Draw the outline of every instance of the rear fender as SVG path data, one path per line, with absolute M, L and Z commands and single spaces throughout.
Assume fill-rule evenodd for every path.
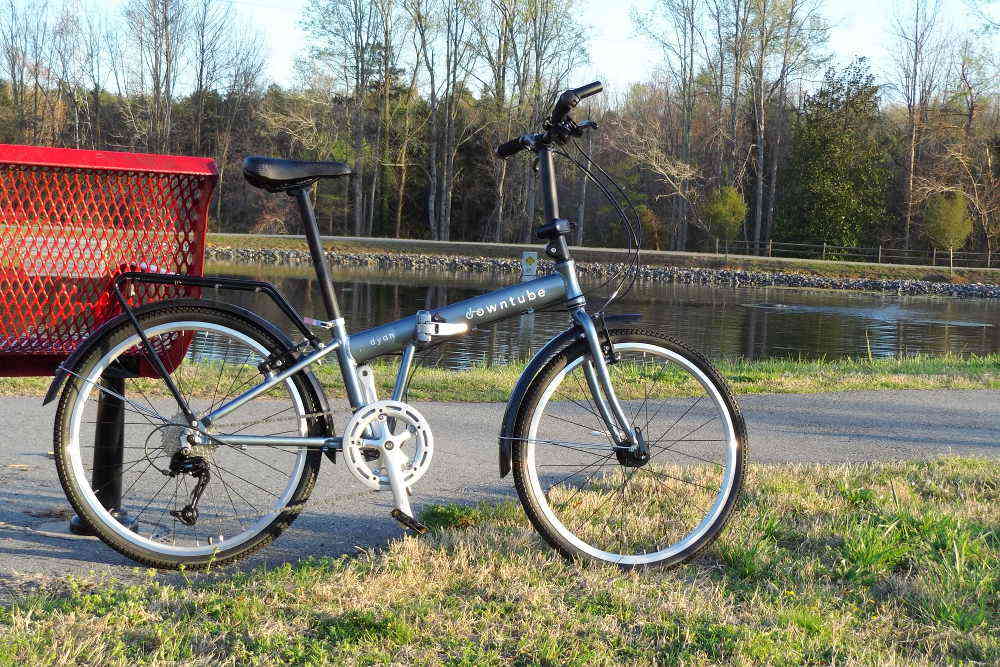
M 193 306 L 212 309 L 248 319 L 273 336 L 288 350 L 294 349 L 294 343 L 282 330 L 247 309 L 231 304 L 207 300 L 191 299 L 177 299 L 172 301 L 152 303 L 133 309 L 134 314 L 138 317 L 167 306 Z M 108 332 L 129 321 L 127 315 L 123 313 L 103 324 L 84 340 L 58 368 L 43 401 L 43 405 L 51 402 L 57 397 L 70 371 L 75 369 L 83 358 L 100 345 Z M 301 371 L 301 375 L 318 401 L 317 409 L 324 414 L 329 412 L 329 405 L 321 384 L 311 371 Z M 333 422 L 328 414 L 310 420 L 310 435 L 330 437 L 334 435 Z

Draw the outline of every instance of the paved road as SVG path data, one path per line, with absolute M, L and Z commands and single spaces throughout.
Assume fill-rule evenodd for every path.
M 920 458 L 949 454 L 1000 457 L 1000 391 L 868 391 L 826 394 L 743 397 L 742 402 L 749 426 L 752 460 L 759 463 L 796 462 L 847 462 Z M 126 578 L 137 576 L 132 563 L 95 539 L 57 535 L 45 528 L 62 525 L 70 513 L 49 455 L 54 408 L 41 406 L 37 398 L 0 398 L 0 447 L 4 456 L 0 469 L 0 600 L 12 591 L 61 574 L 109 573 Z M 279 563 L 311 555 L 336 555 L 381 547 L 403 531 L 389 516 L 391 495 L 366 491 L 340 467 L 324 462 L 319 484 L 301 518 L 275 544 L 249 560 L 243 567 Z M 434 465 L 416 488 L 415 504 L 448 501 L 475 501 L 513 494 L 511 479 L 498 480 L 495 438 L 503 410 L 502 404 L 452 404 L 424 403 L 419 406 L 434 428 L 436 449 Z

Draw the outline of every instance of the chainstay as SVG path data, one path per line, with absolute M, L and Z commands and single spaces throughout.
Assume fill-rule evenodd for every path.
M 265 424 L 286 423 L 296 422 L 302 419 L 307 419 L 325 417 L 332 417 L 336 416 L 335 411 L 324 411 L 308 413 L 301 415 L 268 419 L 261 419 L 249 421 L 235 422 L 225 424 L 226 428 L 231 428 L 249 426 L 260 424 Z

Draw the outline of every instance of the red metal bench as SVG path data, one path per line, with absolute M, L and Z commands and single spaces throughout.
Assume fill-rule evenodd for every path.
M 115 275 L 127 270 L 203 276 L 208 204 L 218 177 L 214 160 L 203 158 L 33 147 L 0 144 L 0 352 L 1 374 L 11 376 L 50 375 L 85 337 L 121 311 L 111 289 Z M 115 459 L 121 464 L 123 411 L 121 402 L 102 391 L 98 439 L 108 447 L 95 448 L 95 457 L 106 456 L 94 470 L 113 470 Z M 139 283 L 130 290 L 129 301 L 135 305 L 180 296 L 197 296 L 197 287 Z M 91 480 L 108 508 L 118 506 L 121 486 Z M 123 395 L 122 379 L 105 378 L 109 389 Z M 83 530 L 78 522 L 73 529 Z

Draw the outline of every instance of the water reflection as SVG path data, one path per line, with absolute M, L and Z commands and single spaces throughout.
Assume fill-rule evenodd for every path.
M 645 283 L 614 305 L 610 312 L 645 314 L 642 326 L 655 326 L 713 358 L 828 357 L 1000 352 L 1000 304 L 990 300 L 966 300 L 865 293 L 774 288 L 739 288 Z M 517 281 L 517 276 L 450 273 L 334 270 L 341 306 L 351 332 L 407 316 L 422 308 L 437 308 Z M 425 362 L 459 369 L 474 364 L 492 365 L 529 357 L 540 345 L 570 324 L 566 311 L 552 310 L 528 314 L 490 325 L 426 351 Z M 325 317 L 314 279 L 308 269 L 211 265 L 208 272 L 249 276 L 275 283 L 303 314 Z M 254 310 L 277 323 L 284 317 L 271 303 L 252 294 L 235 292 L 216 297 Z

